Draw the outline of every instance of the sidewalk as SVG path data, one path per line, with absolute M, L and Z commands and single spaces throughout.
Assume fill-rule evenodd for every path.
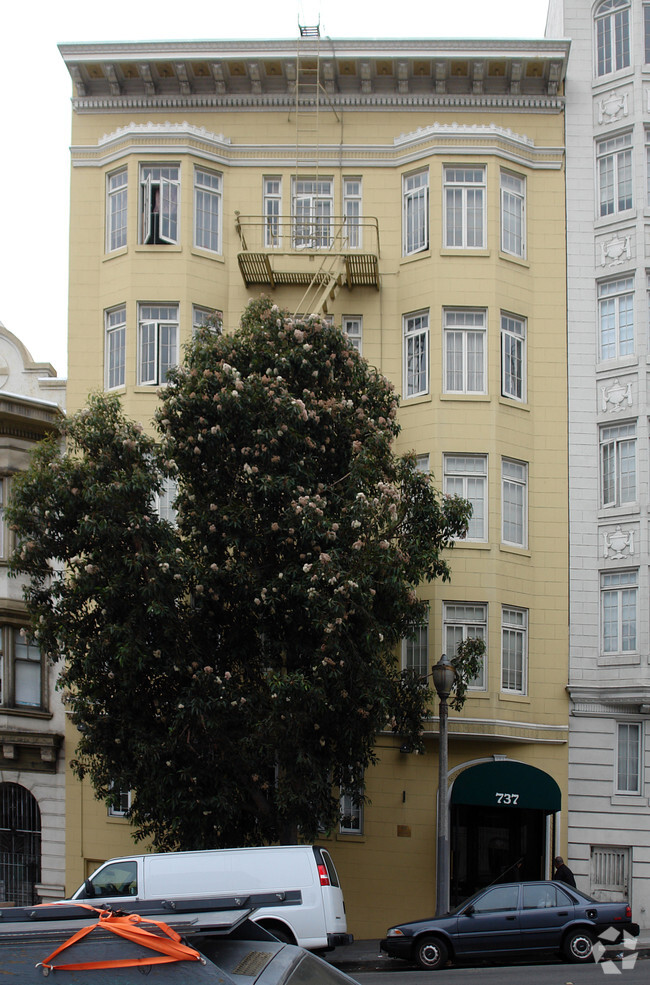
M 379 940 L 359 940 L 350 945 L 338 947 L 333 951 L 323 955 L 328 962 L 342 971 L 352 975 L 357 972 L 403 970 L 408 967 L 406 963 L 398 959 L 389 958 L 379 951 Z M 637 946 L 634 953 L 644 958 L 650 957 L 650 929 L 642 929 L 637 939 Z M 621 953 L 620 947 L 612 949 L 614 953 Z M 632 954 L 628 950 L 625 954 Z

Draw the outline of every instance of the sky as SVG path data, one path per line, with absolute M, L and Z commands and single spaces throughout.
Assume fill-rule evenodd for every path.
M 71 81 L 57 47 L 58 43 L 163 40 L 298 38 L 298 25 L 320 24 L 321 38 L 542 38 L 549 0 L 460 0 L 413 5 L 387 4 L 382 8 L 348 0 L 315 0 L 314 4 L 289 0 L 255 0 L 223 5 L 208 0 L 114 0 L 108 5 L 91 0 L 68 0 L 62 5 L 39 0 L 35 4 L 15 3 L 0 35 L 0 131 L 3 145 L 0 156 L 0 322 L 23 342 L 36 362 L 52 363 L 60 377 L 67 374 L 67 329 L 69 193 L 69 150 Z

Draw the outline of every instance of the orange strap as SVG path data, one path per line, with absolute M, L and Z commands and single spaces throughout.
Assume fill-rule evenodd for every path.
M 91 970 L 170 963 L 178 961 L 199 961 L 205 964 L 205 960 L 198 951 L 182 943 L 181 937 L 170 927 L 161 921 L 147 920 L 136 914 L 118 916 L 110 911 L 99 911 L 99 920 L 95 924 L 82 928 L 78 931 L 38 965 L 43 967 L 45 974 L 52 970 Z M 64 950 L 81 940 L 98 927 L 112 932 L 119 936 L 157 952 L 160 956 L 147 956 L 139 958 L 128 958 L 55 965 L 51 964 L 52 960 Z M 158 928 L 163 936 L 154 933 L 139 925 L 143 923 L 150 924 Z

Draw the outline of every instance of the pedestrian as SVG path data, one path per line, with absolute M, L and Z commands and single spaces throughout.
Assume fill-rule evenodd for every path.
M 554 860 L 555 871 L 554 874 L 554 879 L 561 881 L 575 888 L 576 888 L 576 884 L 574 876 L 571 870 L 564 862 L 563 858 L 560 856 L 556 856 Z

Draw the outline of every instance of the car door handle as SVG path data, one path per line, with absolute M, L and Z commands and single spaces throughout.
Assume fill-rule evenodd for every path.
M 568 911 L 558 911 L 558 916 L 568 916 Z
M 511 916 L 507 916 L 506 919 L 510 921 L 514 921 L 516 918 L 515 914 Z

